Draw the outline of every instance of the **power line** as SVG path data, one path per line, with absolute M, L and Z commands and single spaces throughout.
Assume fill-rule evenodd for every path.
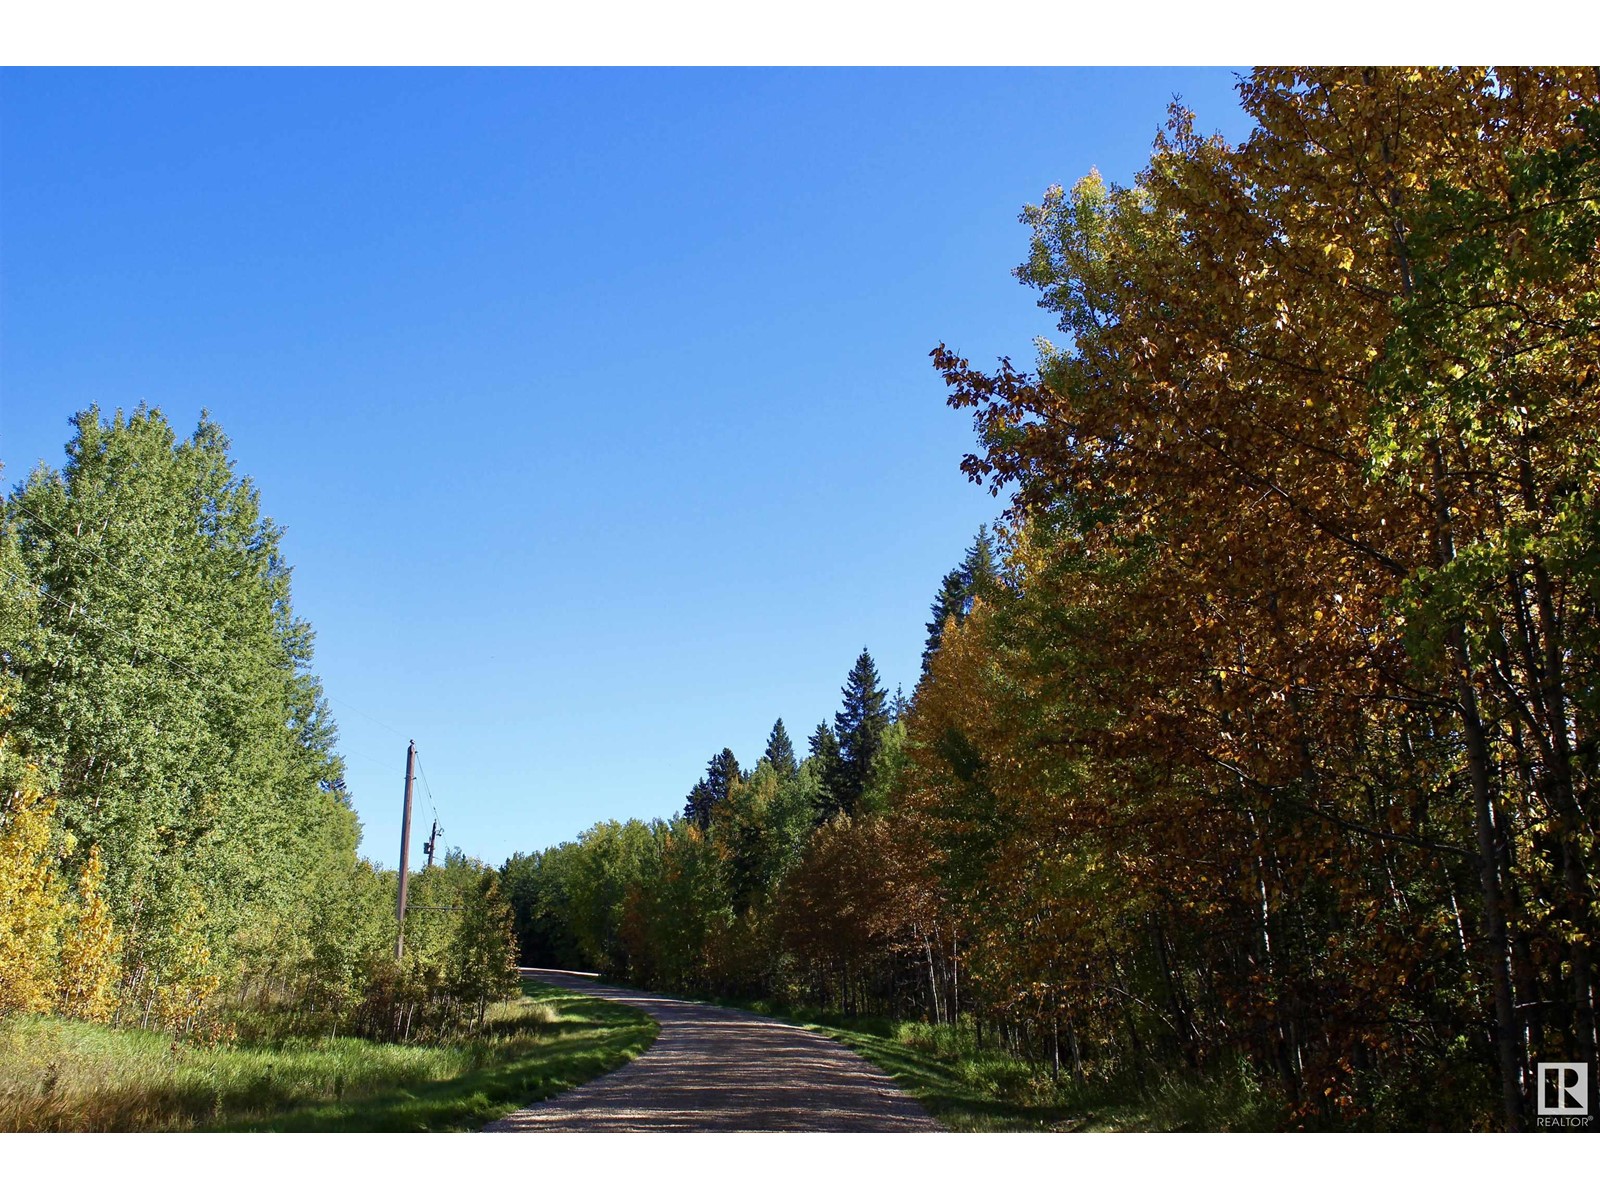
M 417 766 L 420 774 L 432 808 L 436 819 L 438 814 L 435 801 L 426 774 L 425 768 L 422 764 L 420 750 L 417 755 Z
M 132 650 L 144 653 L 161 660 L 194 683 L 238 704 L 245 705 L 249 702 L 238 692 L 215 678 L 199 674 L 190 666 L 144 643 L 124 629 L 110 625 L 89 613 L 85 606 L 68 603 L 39 585 L 33 583 L 8 570 L 7 575 L 10 580 L 55 605 L 68 611 L 69 616 L 94 626 L 103 632 L 117 636 Z M 362 752 L 341 748 L 337 753 L 341 758 L 350 753 L 379 765 L 378 760 Z
M 343 710 L 350 711 L 368 721 L 398 736 L 406 736 L 403 732 L 386 722 L 350 704 L 344 700 L 340 700 L 339 707 Z
M 431 866 L 436 852 L 439 835 L 445 830 L 439 821 L 439 814 L 429 781 L 428 781 L 420 752 L 416 756 L 416 764 L 433 812 L 433 827 L 425 847 L 429 865 Z
M 12 506 L 66 541 L 55 544 L 77 552 L 90 555 L 104 565 L 145 591 L 147 595 L 159 601 L 166 601 L 167 597 L 152 586 L 147 580 L 133 574 L 110 559 L 98 549 L 82 542 L 82 534 L 70 534 L 14 497 L 11 501 Z M 341 711 L 349 711 L 399 736 L 405 736 L 402 732 L 386 722 L 352 705 L 342 702 L 338 705 Z M 148 647 L 141 647 L 160 657 L 167 657 Z M 358 755 L 375 762 L 369 755 Z M 173 663 L 182 669 L 181 664 Z
M 100 550 L 82 543 L 82 533 L 70 534 L 13 497 L 12 506 L 47 528 L 58 536 L 69 540 L 55 545 L 90 555 L 158 600 L 167 600 L 166 596 L 153 587 L 148 580 L 133 574 L 109 558 Z
M 46 600 L 68 610 L 69 616 L 74 616 L 106 632 L 115 634 L 123 638 L 133 649 L 161 659 L 196 683 L 212 687 L 230 699 L 242 702 L 242 697 L 236 692 L 217 681 L 197 675 L 189 666 L 141 642 L 125 630 L 110 626 L 89 614 L 86 607 L 75 604 L 70 605 L 65 601 L 39 585 L 34 584 L 12 572 L 7 571 L 9 578 Z

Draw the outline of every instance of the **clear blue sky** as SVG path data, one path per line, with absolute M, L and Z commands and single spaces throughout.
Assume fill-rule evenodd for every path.
M 914 686 L 931 597 L 997 503 L 958 472 L 973 439 L 967 415 L 949 410 L 927 352 L 942 339 L 981 364 L 1005 353 L 1025 364 L 1052 320 L 1008 273 L 1027 249 L 1020 207 L 1092 168 L 1125 183 L 1142 163 L 1174 93 L 1197 111 L 1202 129 L 1245 134 L 1230 70 L 806 71 L 7 71 L 0 75 L 0 449 L 8 489 L 40 460 L 59 466 L 74 410 L 158 405 L 185 434 L 204 406 L 219 420 L 286 537 L 297 609 L 318 631 L 317 666 L 336 712 L 368 857 L 394 864 L 405 738 L 416 738 L 448 842 L 490 862 L 569 838 L 598 819 L 667 816 L 724 744 L 750 766 L 779 714 L 797 743 L 836 710 L 845 673 L 865 644 L 889 689 Z

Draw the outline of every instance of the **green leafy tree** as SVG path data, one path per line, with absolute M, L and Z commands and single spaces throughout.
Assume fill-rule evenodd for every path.
M 571 921 L 571 902 L 566 884 L 579 848 L 571 842 L 539 852 L 513 855 L 502 869 L 502 886 L 512 906 L 516 934 L 520 949 L 520 960 L 524 965 L 565 969 L 582 969 L 585 960 L 575 938 Z
M 305 926 L 305 882 L 329 854 L 353 854 L 355 827 L 343 790 L 332 722 L 310 669 L 311 631 L 293 612 L 279 529 L 263 514 L 254 484 L 236 474 L 222 430 L 204 416 L 191 437 L 180 442 L 159 410 L 143 408 L 107 419 L 95 408 L 78 415 L 63 470 L 38 469 L 5 503 L 0 555 L 8 566 L 2 620 L 14 620 L 20 598 L 33 622 L 8 636 L 0 662 L 17 687 L 6 729 L 59 798 L 58 821 L 79 847 L 74 873 L 91 846 L 99 847 L 112 921 L 126 938 L 122 962 L 131 974 L 155 970 L 146 955 L 180 919 L 223 965 L 273 927 Z
M 587 968 L 625 976 L 630 972 L 628 947 L 623 938 L 624 906 L 630 886 L 639 879 L 645 864 L 657 857 L 657 831 L 637 819 L 626 822 L 606 821 L 597 824 L 579 836 L 565 883 L 574 936 Z
M 449 949 L 449 978 L 452 991 L 470 1010 L 475 1023 L 481 1025 L 488 1003 L 516 995 L 520 980 L 517 957 L 517 945 L 511 909 L 501 891 L 497 873 L 481 869 L 477 882 L 463 889 L 460 896 L 462 910 Z

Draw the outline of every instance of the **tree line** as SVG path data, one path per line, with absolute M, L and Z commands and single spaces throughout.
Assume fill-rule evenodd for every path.
M 396 876 L 358 857 L 359 824 L 349 802 L 332 714 L 311 667 L 313 631 L 293 609 L 281 530 L 263 513 L 257 488 L 236 472 L 223 431 L 207 417 L 181 441 L 160 411 L 141 407 L 130 415 L 80 412 L 62 470 L 40 466 L 0 504 L 0 1013 L 31 1011 L 189 1031 L 221 1025 L 227 1006 L 277 1009 L 299 1026 L 403 1037 L 471 1024 L 516 978 L 508 912 L 495 871 L 456 855 L 411 886 L 448 914 L 419 917 L 403 964 L 393 963 Z
M 1255 130 L 1238 146 L 1204 135 L 1177 105 L 1145 168 L 1126 186 L 1091 175 L 1023 210 L 1031 247 L 1017 274 L 1058 320 L 1062 345 L 1042 340 L 1035 370 L 980 370 L 944 345 L 933 353 L 954 407 L 974 412 L 978 444 L 962 468 L 1008 501 L 1004 519 L 938 587 L 915 695 L 890 710 L 864 653 L 833 724 L 819 726 L 799 762 L 780 723 L 753 771 L 723 750 L 673 821 L 602 823 L 570 844 L 510 860 L 504 871 L 525 953 L 540 961 L 598 968 L 642 983 L 962 1022 L 1056 1076 L 1130 1079 L 1243 1070 L 1280 1101 L 1284 1123 L 1328 1127 L 1526 1127 L 1535 1061 L 1595 1061 L 1596 781 L 1600 709 L 1600 288 L 1600 76 L 1592 69 L 1255 70 L 1239 86 Z

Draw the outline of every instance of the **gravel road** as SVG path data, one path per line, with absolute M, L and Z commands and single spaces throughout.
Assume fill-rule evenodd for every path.
M 622 1068 L 541 1103 L 515 1112 L 485 1127 L 488 1132 L 557 1131 L 725 1131 L 758 1130 L 887 1132 L 934 1131 L 939 1127 L 879 1069 L 828 1037 L 747 1012 L 647 994 L 600 983 L 588 975 L 562 971 L 528 970 L 524 977 L 639 1007 L 660 1022 L 660 1034 L 649 1050 Z

